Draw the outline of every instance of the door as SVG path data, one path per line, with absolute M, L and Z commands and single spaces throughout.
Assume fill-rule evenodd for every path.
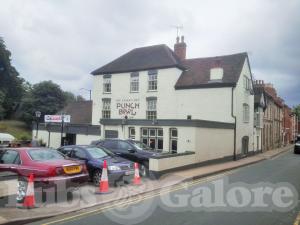
M 242 154 L 244 155 L 248 154 L 249 139 L 249 137 L 248 136 L 244 136 L 242 139 Z

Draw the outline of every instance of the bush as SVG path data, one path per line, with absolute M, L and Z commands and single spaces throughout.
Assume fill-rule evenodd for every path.
M 30 136 L 27 134 L 21 134 L 18 139 L 23 141 L 30 140 L 31 140 L 31 136 Z
M 8 128 L 6 124 L 0 124 L 0 132 L 2 132 L 7 131 L 7 127 Z

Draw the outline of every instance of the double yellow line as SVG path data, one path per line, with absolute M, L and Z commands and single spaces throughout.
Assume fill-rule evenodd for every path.
M 170 188 L 168 187 L 155 191 L 154 191 L 149 194 L 145 194 L 142 198 L 139 196 L 131 197 L 133 198 L 128 200 L 128 201 L 115 204 L 114 203 L 104 207 L 98 208 L 97 209 L 86 212 L 85 212 L 72 216 L 61 219 L 48 222 L 42 225 L 48 225 L 58 223 L 64 223 L 68 221 L 73 221 L 77 219 L 83 218 L 83 217 L 88 215 L 91 216 L 99 214 L 103 212 L 114 208 L 127 206 L 135 204 L 152 198 L 170 193 L 175 191 L 182 190 L 183 190 L 189 187 L 195 186 L 195 185 L 211 181 L 224 176 L 234 173 L 237 170 L 233 170 L 231 171 L 230 171 L 219 174 L 205 178 L 200 179 L 180 184 L 178 184 Z

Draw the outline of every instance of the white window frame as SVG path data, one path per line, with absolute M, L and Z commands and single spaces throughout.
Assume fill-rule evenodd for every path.
M 248 104 L 244 103 L 243 106 L 243 119 L 244 123 L 249 123 L 250 119 L 250 108 Z
M 153 120 L 157 119 L 157 99 L 150 99 L 152 100 L 147 100 L 147 105 L 146 118 L 149 120 Z
M 110 119 L 111 117 L 111 99 L 102 99 L 102 118 L 105 119 Z
M 170 152 L 175 153 L 177 153 L 178 149 L 178 129 L 176 128 L 170 128 L 170 135 L 169 133 L 170 137 L 170 142 L 169 146 Z M 172 149 L 172 142 L 175 141 L 176 143 L 177 149 L 175 150 Z M 177 136 L 173 136 L 172 134 L 173 132 L 171 131 L 176 130 L 177 132 Z
M 137 73 L 131 73 L 130 82 L 130 92 L 139 92 L 139 74 Z
M 157 91 L 158 82 L 157 81 L 157 71 L 149 71 L 148 74 L 148 91 Z
M 111 77 L 103 77 L 103 93 L 111 93 Z

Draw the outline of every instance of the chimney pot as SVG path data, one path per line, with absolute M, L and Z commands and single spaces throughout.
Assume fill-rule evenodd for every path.
M 184 43 L 184 36 L 182 34 L 181 39 L 181 43 Z
M 179 42 L 179 36 L 176 37 L 176 42 L 174 46 L 174 50 L 175 54 L 179 57 L 180 60 L 185 60 L 186 58 L 186 43 L 184 41 L 184 36 L 181 36 L 181 42 Z

